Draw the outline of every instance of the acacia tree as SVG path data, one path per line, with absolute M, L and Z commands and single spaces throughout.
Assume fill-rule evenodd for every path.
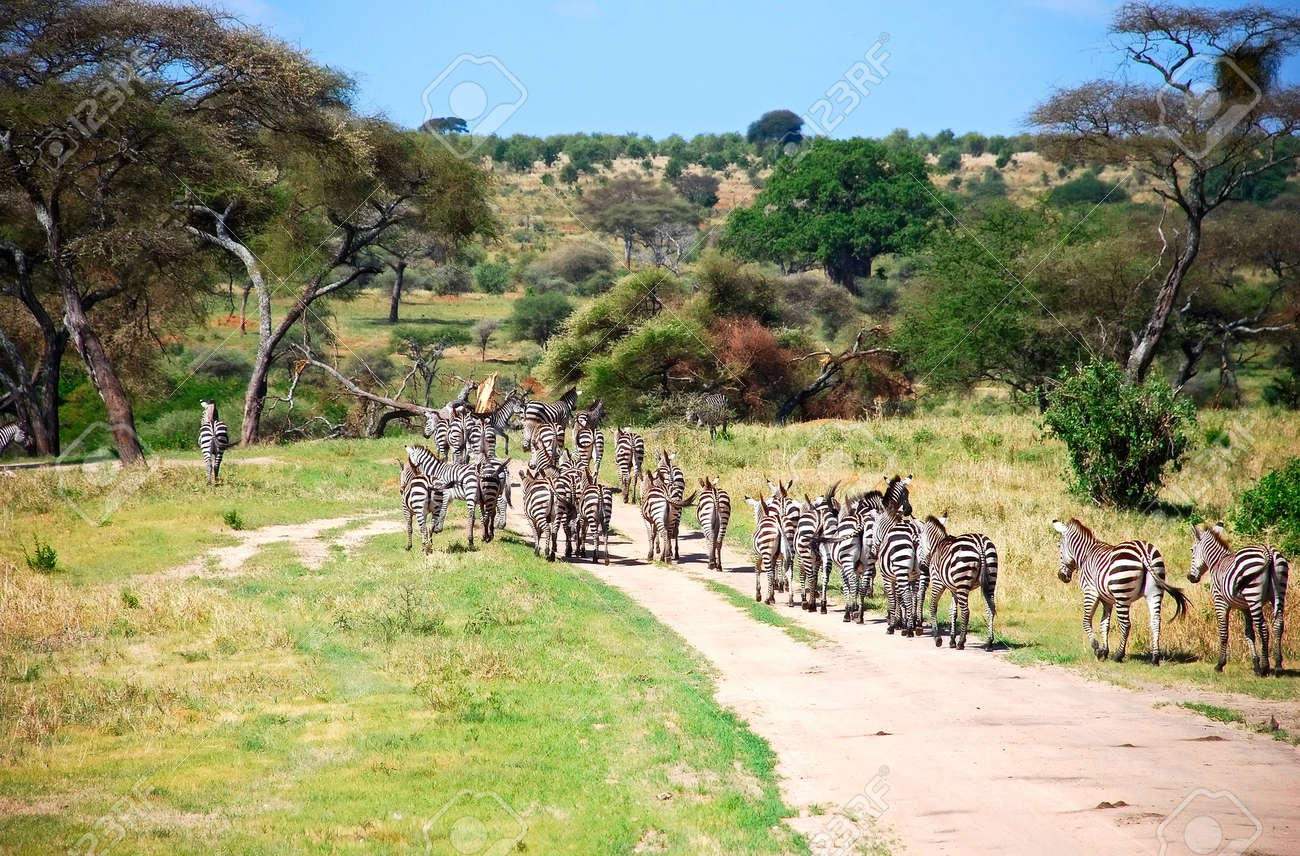
M 701 219 L 701 212 L 664 185 L 625 173 L 585 192 L 583 199 L 584 212 L 595 229 L 615 236 L 623 241 L 625 268 L 630 269 L 633 249 L 639 242 L 650 251 L 654 263 L 661 266 L 680 258 L 685 225 L 691 232 Z
M 776 262 L 786 271 L 821 265 L 830 279 L 855 295 L 860 293 L 855 279 L 871 275 L 873 260 L 882 253 L 916 250 L 932 228 L 940 212 L 940 198 L 928 182 L 926 163 L 915 153 L 863 138 L 843 141 L 817 139 L 798 157 L 780 160 L 751 207 L 735 209 L 729 217 L 721 245 L 751 260 Z
M 1138 2 L 1125 4 L 1115 14 L 1110 31 L 1124 42 L 1122 50 L 1136 68 L 1148 74 L 1148 81 L 1100 80 L 1055 92 L 1030 114 L 1030 121 L 1045 133 L 1043 151 L 1055 157 L 1123 165 L 1152 179 L 1150 186 L 1182 220 L 1170 243 L 1172 255 L 1142 329 L 1136 335 L 1125 366 L 1130 379 L 1145 378 L 1202 246 L 1205 220 L 1244 184 L 1260 174 L 1300 158 L 1294 137 L 1300 129 L 1300 87 L 1285 85 L 1278 79 L 1280 64 L 1300 46 L 1300 15 L 1264 6 L 1219 9 Z
M 35 227 L 42 238 L 41 253 L 56 295 L 63 324 L 105 406 L 120 459 L 127 466 L 142 461 L 130 400 L 106 346 L 101 327 L 112 314 L 92 311 L 133 292 L 148 300 L 148 288 L 158 284 L 143 276 L 183 259 L 179 228 L 168 218 L 169 201 L 178 186 L 201 186 L 218 180 L 231 137 L 253 120 L 273 127 L 285 104 L 315 90 L 312 68 L 285 46 L 206 8 L 97 0 L 7 0 L 0 9 L 0 192 L 22 203 L 6 209 L 24 212 L 24 227 Z M 33 306 L 23 301 L 49 339 L 50 330 Z
M 280 354 L 280 344 L 318 301 L 353 286 L 380 270 L 374 251 L 385 238 L 402 228 L 439 237 L 455 245 L 473 235 L 493 237 L 498 229 L 489 205 L 489 178 L 480 168 L 453 154 L 423 133 L 402 131 L 381 120 L 350 118 L 342 126 L 341 135 L 347 144 L 312 151 L 310 158 L 297 151 L 286 154 L 275 191 L 279 194 L 293 193 L 293 202 L 283 217 L 303 237 L 306 253 L 291 275 L 297 282 L 268 283 L 265 265 L 244 241 L 221 222 L 228 198 L 181 202 L 192 215 L 188 228 L 195 237 L 234 255 L 242 263 L 258 297 L 258 348 L 245 397 L 241 441 L 247 445 L 260 441 L 260 419 L 266 402 L 268 374 Z M 273 317 L 273 295 L 278 284 L 293 289 L 294 298 L 277 319 Z

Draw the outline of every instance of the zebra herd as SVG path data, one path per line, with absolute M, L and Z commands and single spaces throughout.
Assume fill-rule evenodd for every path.
M 936 646 L 943 643 L 937 603 L 950 594 L 949 647 L 965 648 L 972 595 L 978 589 L 986 607 L 986 647 L 993 646 L 999 556 L 994 542 L 983 533 L 949 534 L 946 513 L 915 519 L 910 499 L 912 476 L 883 478 L 885 488 L 837 498 L 838 482 L 816 497 L 795 495 L 793 482 L 767 482 L 766 491 L 744 499 L 754 509 L 755 600 L 773 604 L 779 591 L 806 610 L 825 613 L 832 573 L 838 570 L 844 601 L 842 621 L 862 623 L 879 574 L 886 599 L 886 631 L 908 637 L 923 634 L 925 606 Z M 535 554 L 554 561 L 562 531 L 565 556 L 608 561 L 614 489 L 598 480 L 605 444 L 602 401 L 577 411 L 580 390 L 572 388 L 554 402 L 527 401 L 517 389 L 485 413 L 470 406 L 471 381 L 445 407 L 426 411 L 424 435 L 433 445 L 406 445 L 406 458 L 398 461 L 400 489 L 410 551 L 417 524 L 425 553 L 432 551 L 432 534 L 442 531 L 452 500 L 464 501 L 468 510 L 468 541 L 472 547 L 478 522 L 486 543 L 503 527 L 512 502 L 508 460 L 496 458 L 497 438 L 509 449 L 508 430 L 518 419 L 529 459 L 522 473 L 523 509 L 532 533 Z M 1113 611 L 1118 625 L 1117 663 L 1126 657 L 1131 605 L 1143 597 L 1148 604 L 1152 663 L 1160 664 L 1161 611 L 1165 594 L 1173 598 L 1175 619 L 1188 610 L 1188 596 L 1167 582 L 1163 557 L 1153 544 L 1135 540 L 1113 545 L 1100 540 L 1083 522 L 1051 522 L 1060 537 L 1058 578 L 1067 584 L 1077 577 L 1082 596 L 1084 634 L 1099 660 L 1110 656 L 1110 619 Z M 1196 584 L 1207 574 L 1220 634 L 1219 671 L 1226 665 L 1231 612 L 1242 611 L 1252 667 L 1261 676 L 1273 671 L 1281 671 L 1288 560 L 1272 547 L 1258 544 L 1232 550 L 1221 525 L 1195 527 L 1189 580 Z M 694 504 L 710 570 L 723 570 L 722 546 L 731 512 L 731 499 L 714 478 L 699 478 L 699 489 L 686 496 L 686 475 L 666 449 L 647 467 L 645 438 L 628 428 L 616 428 L 614 456 L 623 503 L 638 503 L 647 534 L 647 560 L 677 561 L 682 510 Z M 214 402 L 204 400 L 199 437 L 210 485 L 218 484 L 223 453 L 231 444 Z M 21 426 L 0 427 L 0 447 L 29 441 Z M 725 401 L 713 403 L 709 419 L 692 412 L 696 424 L 725 425 Z M 1092 626 L 1100 606 L 1100 640 Z M 572 419 L 572 452 L 566 440 Z
M 842 621 L 864 623 L 867 598 L 874 596 L 876 574 L 880 575 L 886 598 L 886 632 L 911 637 L 923 631 L 922 612 L 928 595 L 935 645 L 941 645 L 943 637 L 937 618 L 938 601 L 946 592 L 951 595 L 949 646 L 964 649 L 969 621 L 969 595 L 978 587 L 985 601 L 987 624 L 986 648 L 993 646 L 998 554 L 992 541 L 983 534 L 950 535 L 946 529 L 947 513 L 919 521 L 912 517 L 909 488 L 913 476 L 884 478 L 885 488 L 837 499 L 838 482 L 814 499 L 805 493 L 801 502 L 792 492 L 793 482 L 767 483 L 768 494 L 744 498 L 754 511 L 755 601 L 764 601 L 762 581 L 767 580 L 766 604 L 774 604 L 776 592 L 787 592 L 787 605 L 794 607 L 796 589 L 801 608 L 825 614 L 832 571 L 838 569 L 844 601 Z

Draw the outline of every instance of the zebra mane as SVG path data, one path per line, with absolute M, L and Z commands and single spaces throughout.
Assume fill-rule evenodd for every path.
M 1200 531 L 1200 537 L 1208 537 L 1212 538 L 1222 547 L 1226 550 L 1231 553 L 1232 549 L 1228 543 L 1224 535 L 1214 527 L 1208 527 Z
M 1067 529 L 1071 528 L 1075 529 L 1094 541 L 1099 541 L 1093 530 L 1077 518 L 1071 518 L 1067 525 Z

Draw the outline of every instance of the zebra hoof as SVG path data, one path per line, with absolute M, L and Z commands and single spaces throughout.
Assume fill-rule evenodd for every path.
M 770 595 L 765 602 L 767 606 L 771 606 L 775 604 L 775 599 Z
M 1119 663 L 1123 662 L 1125 658 L 1125 654 L 1121 652 L 1116 654 L 1114 658 L 1114 662 Z
M 943 641 L 941 636 L 936 635 L 934 641 L 936 647 L 941 647 Z
M 755 601 L 761 603 L 762 601 L 762 597 L 760 592 L 756 592 L 755 597 Z
M 846 611 L 843 616 L 843 622 L 848 623 L 852 620 L 852 616 L 850 612 Z
M 886 633 L 889 635 L 893 635 L 895 630 L 894 627 L 890 626 L 886 628 Z
M 1152 665 L 1158 667 L 1161 661 L 1159 655 L 1154 655 L 1151 661 Z
M 950 637 L 949 642 L 949 647 L 954 649 L 957 647 L 955 637 Z
M 1225 666 L 1225 661 L 1219 661 L 1214 668 L 1216 672 L 1222 672 Z
M 965 642 L 964 641 L 960 643 L 956 646 L 957 651 L 958 650 L 964 650 L 965 646 Z
M 409 552 L 412 550 L 412 545 L 408 544 L 405 548 L 406 551 Z
M 856 616 L 855 621 L 858 625 L 862 625 L 864 623 L 864 619 L 863 615 L 860 611 Z
M 819 611 L 822 615 L 827 613 L 827 608 L 824 604 L 820 606 Z

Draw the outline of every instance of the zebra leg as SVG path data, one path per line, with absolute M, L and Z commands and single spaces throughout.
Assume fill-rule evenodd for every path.
M 1104 601 L 1101 605 L 1102 612 L 1101 625 L 1102 643 L 1097 655 L 1099 660 L 1106 660 L 1109 654 L 1109 636 L 1112 605 Z
M 1283 596 L 1275 597 L 1273 631 L 1273 637 L 1275 645 L 1273 655 L 1274 674 L 1280 676 L 1283 665 L 1283 643 L 1285 601 Z
M 1089 593 L 1084 593 L 1082 625 L 1087 638 L 1090 643 L 1095 655 L 1101 650 L 1093 630 L 1093 619 L 1098 602 L 1096 595 Z
M 1126 654 L 1126 646 L 1131 627 L 1130 620 L 1130 605 L 1126 603 L 1116 603 L 1115 612 L 1119 625 L 1120 638 L 1118 648 L 1114 658 L 1114 662 L 1123 662 Z
M 433 532 L 430 525 L 427 529 L 425 524 L 429 522 L 429 516 L 426 512 L 421 514 L 420 523 L 424 552 L 427 556 L 432 553 L 433 541 Z
M 969 626 L 970 611 L 969 606 L 969 593 L 966 591 L 959 591 L 954 594 L 954 599 L 957 605 L 960 619 L 960 633 L 956 646 L 957 650 L 964 650 Z M 954 624 L 954 635 L 957 635 L 957 628 Z
M 1229 613 L 1226 603 L 1220 603 L 1217 596 L 1215 606 L 1219 633 L 1220 649 L 1218 661 L 1214 670 L 1221 672 L 1226 666 L 1229 635 Z
M 649 545 L 646 560 L 653 561 L 655 557 L 655 550 L 657 543 L 655 527 L 648 519 L 645 523 L 647 540 Z
M 1153 594 L 1148 594 L 1147 598 L 1151 638 L 1151 661 L 1153 665 L 1158 666 L 1161 660 L 1160 640 L 1161 618 L 1163 592 L 1158 590 Z
M 885 589 L 886 601 L 886 633 L 893 635 L 895 628 L 896 598 L 895 586 L 887 575 L 882 575 L 882 583 Z
M 843 622 L 851 622 L 856 599 L 855 595 L 856 583 L 853 579 L 854 570 L 841 564 L 840 573 L 844 597 Z
M 413 515 L 408 509 L 404 513 L 406 525 L 406 529 L 408 536 L 408 542 L 405 548 L 408 552 L 412 549 L 413 527 Z
M 996 613 L 995 596 L 995 592 L 992 588 L 982 587 L 986 610 L 987 633 L 986 642 L 986 650 L 992 649 L 995 644 L 994 625 L 994 620 Z
M 1253 671 L 1258 675 L 1260 674 L 1260 664 L 1259 651 L 1257 647 L 1255 628 L 1262 619 L 1262 615 L 1257 620 L 1254 606 L 1244 612 L 1244 630 L 1250 653 Z
M 949 625 L 950 629 L 949 636 L 949 647 L 956 649 L 956 638 L 958 611 L 955 593 L 950 603 L 949 616 Z
M 776 558 L 775 554 L 770 554 L 764 558 L 768 580 L 768 595 L 765 602 L 768 606 L 774 605 L 775 601 L 776 567 Z
M 929 608 L 935 647 L 941 647 L 943 638 L 942 630 L 937 617 L 938 604 L 943 591 L 942 585 L 936 580 L 931 586 L 929 593 L 930 604 Z
M 819 607 L 819 611 L 822 615 L 827 613 L 827 601 L 830 577 L 831 577 L 831 561 L 827 558 L 823 556 L 822 561 L 821 594 Z
M 755 602 L 762 602 L 761 587 L 761 583 L 763 571 L 764 555 L 760 552 L 756 551 L 755 556 Z
M 474 544 L 474 532 L 476 512 L 476 504 L 472 501 L 467 501 L 468 513 L 468 545 L 471 549 Z
M 1270 627 L 1264 613 L 1264 606 L 1261 602 L 1259 607 L 1258 624 L 1258 631 L 1260 650 L 1260 676 L 1268 676 L 1270 668 L 1269 663 Z M 1277 647 L 1281 648 L 1281 643 L 1279 638 Z

